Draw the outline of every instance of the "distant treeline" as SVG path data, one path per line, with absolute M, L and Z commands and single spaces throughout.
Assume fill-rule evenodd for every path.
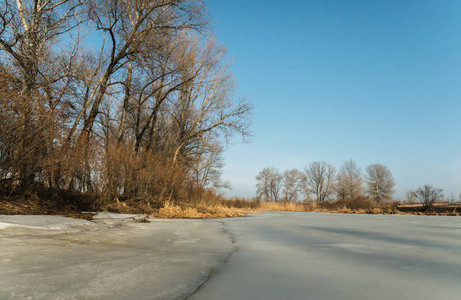
M 262 201 L 279 202 L 295 202 L 301 200 L 308 202 L 315 201 L 318 206 L 324 205 L 331 200 L 351 200 L 357 202 L 373 202 L 378 205 L 393 200 L 395 182 L 389 168 L 379 163 L 369 165 L 365 169 L 365 173 L 363 177 L 361 169 L 353 159 L 344 162 L 338 171 L 334 166 L 325 162 L 312 162 L 301 171 L 297 169 L 287 170 L 282 173 L 274 167 L 266 167 L 256 176 L 257 184 L 257 195 Z M 412 202 L 420 201 L 428 208 L 443 197 L 443 193 L 441 189 L 434 188 L 428 184 L 413 191 L 407 191 L 407 201 Z
M 105 1 L 55 0 L 47 1 L 3 0 L 0 10 L 0 190 L 7 193 L 25 191 L 36 187 L 96 194 L 108 201 L 126 198 L 153 201 L 194 199 L 207 189 L 214 189 L 229 185 L 221 181 L 222 155 L 225 143 L 235 134 L 245 137 L 249 135 L 251 105 L 244 99 L 234 100 L 234 78 L 230 72 L 225 48 L 215 42 L 204 0 L 153 0 Z

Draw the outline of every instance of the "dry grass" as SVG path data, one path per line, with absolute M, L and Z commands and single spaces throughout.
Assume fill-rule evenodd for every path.
M 301 203 L 283 203 L 265 202 L 261 203 L 256 207 L 249 207 L 244 209 L 259 211 L 282 211 L 305 212 L 343 213 L 350 214 L 392 214 L 401 215 L 405 214 L 418 215 L 451 216 L 461 216 L 461 206 L 445 205 L 441 204 L 437 205 L 431 210 L 428 211 L 424 210 L 422 205 L 413 205 L 411 211 L 408 206 L 403 206 L 396 202 L 390 202 L 379 206 L 375 204 L 370 205 L 366 202 L 358 206 L 356 200 L 352 204 L 346 201 L 342 200 L 320 206 L 318 206 L 314 203 L 309 204 Z
M 260 203 L 255 207 L 254 205 L 246 207 L 239 206 L 244 210 L 261 211 L 280 211 L 303 212 L 314 212 L 337 213 L 360 214 L 402 214 L 402 212 L 398 211 L 394 205 L 390 205 L 378 207 L 374 207 L 367 204 L 362 206 L 358 205 L 351 206 L 348 202 L 340 201 L 342 202 L 335 202 L 327 205 L 319 206 L 314 203 L 305 204 L 307 203 L 279 202 L 264 202 Z
M 152 214 L 153 217 L 166 219 L 175 218 L 184 218 L 195 219 L 214 218 L 241 217 L 246 215 L 250 212 L 246 212 L 240 209 L 221 206 L 208 207 L 206 206 L 186 207 L 182 207 L 177 205 L 166 202 L 163 207 L 159 209 L 159 211 Z
M 303 203 L 283 202 L 282 203 L 270 202 L 264 202 L 260 204 L 260 206 L 255 210 L 262 211 L 289 211 L 298 212 L 313 211 L 311 210 L 311 206 Z

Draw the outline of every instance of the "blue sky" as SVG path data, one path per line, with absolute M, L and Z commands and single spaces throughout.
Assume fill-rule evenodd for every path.
M 314 161 L 326 161 L 339 168 L 344 160 L 353 159 L 363 168 L 372 163 L 381 163 L 389 167 L 396 181 L 396 197 L 404 198 L 405 192 L 427 183 L 444 189 L 446 195 L 461 193 L 461 100 L 461 1 L 336 1 L 208 0 L 208 7 L 219 42 L 228 46 L 230 57 L 236 59 L 231 69 L 238 79 L 237 94 L 248 98 L 255 106 L 252 129 L 255 134 L 250 143 L 242 144 L 237 138 L 226 152 L 223 179 L 229 180 L 234 188 L 227 195 L 251 197 L 255 195 L 255 175 L 267 165 L 281 169 L 301 168 Z

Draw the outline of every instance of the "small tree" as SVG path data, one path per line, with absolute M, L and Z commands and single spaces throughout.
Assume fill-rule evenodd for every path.
M 293 170 L 286 170 L 283 175 L 283 192 L 286 199 L 286 201 L 295 201 L 298 199 L 298 195 L 301 190 L 302 186 L 302 176 L 301 172 L 296 169 L 291 169 Z
M 257 183 L 256 185 L 257 189 L 257 194 L 266 201 L 271 201 L 278 202 L 279 199 L 281 186 L 283 177 L 277 169 L 273 167 L 267 167 L 260 171 L 256 177 Z
M 427 210 L 431 208 L 434 204 L 436 202 L 443 197 L 443 190 L 438 188 L 435 188 L 430 185 L 427 185 L 427 184 L 422 187 L 420 187 L 416 190 L 414 192 L 415 197 L 422 203 Z
M 362 182 L 361 169 L 359 168 L 354 160 L 350 159 L 350 160 L 344 162 L 340 169 L 336 179 L 336 184 L 335 188 L 338 198 L 342 199 L 351 198 L 355 198 L 362 194 Z
M 375 202 L 379 204 L 380 202 L 385 201 L 391 200 L 394 193 L 394 189 L 395 183 L 392 175 L 389 169 L 385 166 L 378 163 L 367 166 L 366 171 L 366 177 L 367 191 L 369 195 L 373 198 Z
M 317 204 L 320 204 L 326 201 L 333 192 L 334 190 L 336 169 L 332 165 L 325 162 L 313 162 L 308 165 L 304 170 L 305 174 L 306 186 L 312 193 L 316 195 Z

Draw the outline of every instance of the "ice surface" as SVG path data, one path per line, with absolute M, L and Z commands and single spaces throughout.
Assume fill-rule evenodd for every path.
M 125 214 L 115 213 L 105 212 L 101 212 L 94 216 L 93 215 L 93 219 L 136 219 L 140 219 L 145 218 L 145 215 L 139 214 Z
M 240 219 L 225 220 L 225 224 L 234 237 L 238 251 L 231 256 L 221 271 L 213 275 L 190 299 L 408 299 L 461 299 L 461 219 L 457 217 L 404 216 L 388 215 L 354 215 L 311 213 L 269 213 L 265 215 Z
M 34 215 L 0 215 L 0 229 L 11 227 L 36 228 L 62 230 L 68 229 L 74 226 L 83 225 L 87 225 L 92 224 L 92 222 L 70 218 L 66 218 L 62 216 L 35 215 Z
M 131 216 L 112 216 L 108 218 L 99 218 L 94 222 L 70 219 L 57 216 L 0 216 L 0 222 L 4 225 L 0 232 L 0 299 L 183 299 L 194 291 L 208 276 L 212 269 L 218 268 L 235 249 L 228 236 L 223 230 L 223 224 L 216 221 L 209 222 L 205 220 L 170 221 L 166 222 L 158 220 L 152 223 L 136 223 Z
M 57 216 L 0 216 L 0 299 L 286 299 L 461 299 L 461 219 L 456 217 L 403 216 L 387 215 L 354 215 L 311 213 L 268 213 L 262 215 L 220 220 L 168 220 L 150 219 L 150 223 L 136 223 L 135 219 L 142 216 L 103 214 L 93 222 L 65 218 Z

